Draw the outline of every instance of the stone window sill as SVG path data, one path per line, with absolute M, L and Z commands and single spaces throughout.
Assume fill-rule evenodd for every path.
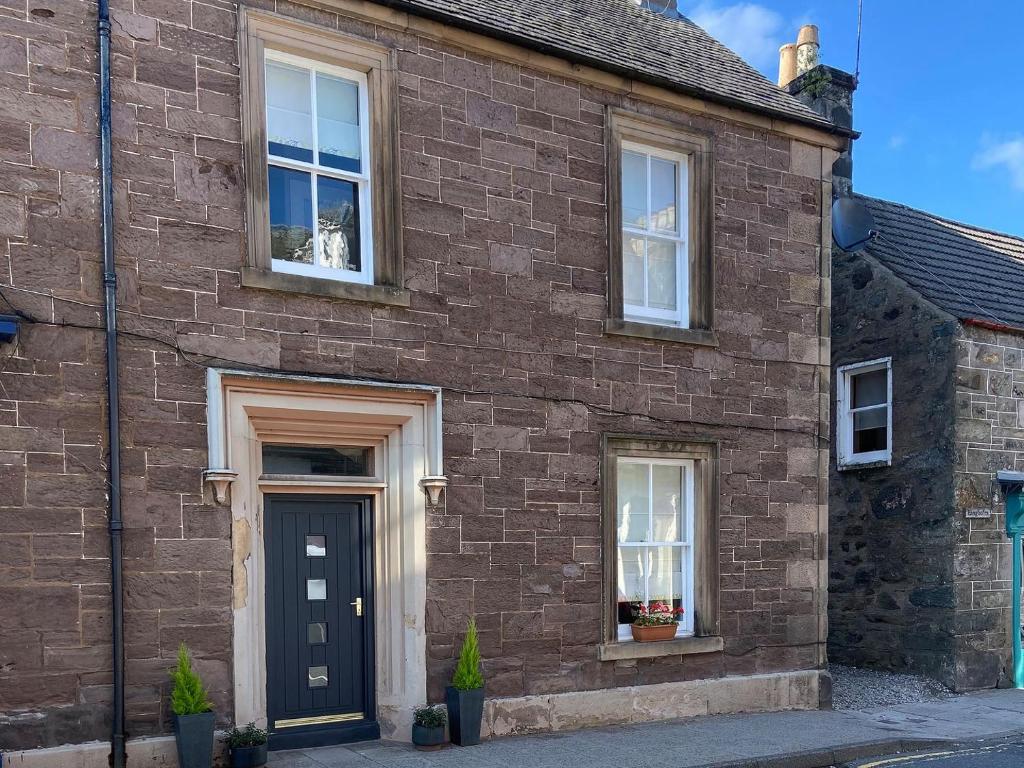
M 706 636 L 704 637 L 688 637 L 662 641 L 642 643 L 631 641 L 612 642 L 603 644 L 598 647 L 598 658 L 602 661 L 612 661 L 708 653 L 724 650 L 724 639 L 719 636 Z
M 241 284 L 246 287 L 295 293 L 310 294 L 335 298 L 406 307 L 410 305 L 410 295 L 408 291 L 388 286 L 360 284 L 301 275 L 296 275 L 249 267 L 243 267 L 241 273 Z
M 719 343 L 716 335 L 713 331 L 702 329 L 673 327 L 621 319 L 615 319 L 609 318 L 604 321 L 604 334 L 609 335 L 618 335 L 664 341 L 679 342 L 702 346 L 717 347 Z
M 837 471 L 843 472 L 847 472 L 882 468 L 886 468 L 892 465 L 891 459 L 876 460 L 878 461 L 855 463 L 849 463 L 837 464 Z

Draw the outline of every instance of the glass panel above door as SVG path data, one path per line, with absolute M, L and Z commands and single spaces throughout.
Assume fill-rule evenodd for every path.
M 263 473 L 278 475 L 312 475 L 357 476 L 364 477 L 373 475 L 373 451 L 370 447 L 354 446 L 335 447 L 329 446 L 292 446 L 276 444 L 264 444 L 262 448 Z

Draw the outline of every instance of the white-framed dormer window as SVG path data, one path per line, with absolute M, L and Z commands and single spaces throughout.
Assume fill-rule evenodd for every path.
M 695 460 L 621 456 L 616 459 L 616 495 L 617 503 L 615 539 L 617 552 L 616 571 L 617 639 L 631 640 L 630 624 L 638 606 L 662 603 L 685 611 L 678 625 L 677 637 L 694 635 L 694 613 Z
M 265 51 L 266 139 L 272 271 L 367 284 L 374 283 L 368 92 L 367 74 L 269 49 Z
M 838 464 L 839 468 L 878 463 L 890 463 L 892 454 L 892 357 L 887 357 L 870 361 L 842 366 L 837 369 L 837 426 Z
M 623 140 L 621 158 L 622 265 L 623 319 L 683 328 L 689 327 L 690 314 L 689 257 L 689 190 L 691 171 L 691 155 L 680 153 Z

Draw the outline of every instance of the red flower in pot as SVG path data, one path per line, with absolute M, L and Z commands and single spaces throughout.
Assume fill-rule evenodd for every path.
M 642 603 L 638 606 L 637 614 L 631 626 L 631 632 L 634 640 L 638 642 L 648 642 L 673 639 L 676 634 L 678 622 L 684 613 L 683 607 L 674 608 L 663 602 L 655 600 L 651 602 L 649 606 Z

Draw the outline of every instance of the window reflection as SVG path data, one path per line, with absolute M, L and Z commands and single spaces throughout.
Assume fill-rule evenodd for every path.
M 310 666 L 307 671 L 308 677 L 308 688 L 320 688 L 328 686 L 328 666 Z
M 312 622 L 307 624 L 307 634 L 308 644 L 315 645 L 327 644 L 327 622 Z
M 313 601 L 322 601 L 327 599 L 327 588 L 325 579 L 307 579 L 307 599 Z
M 322 535 L 306 535 L 305 539 L 306 557 L 326 557 L 326 536 Z

